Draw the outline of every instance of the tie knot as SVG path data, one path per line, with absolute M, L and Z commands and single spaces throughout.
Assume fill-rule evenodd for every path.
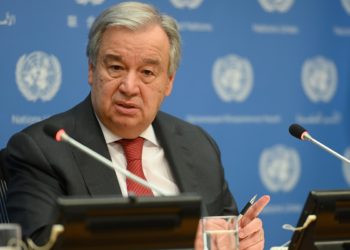
M 142 151 L 144 140 L 143 138 L 139 137 L 138 137 L 134 139 L 122 139 L 118 141 L 121 145 L 123 147 L 124 153 L 127 159 L 127 161 L 136 160 L 141 160 L 142 156 Z

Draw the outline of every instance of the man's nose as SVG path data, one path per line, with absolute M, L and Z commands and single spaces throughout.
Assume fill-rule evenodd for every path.
M 137 76 L 136 72 L 130 71 L 123 77 L 120 84 L 119 89 L 123 92 L 130 95 L 131 94 L 137 93 L 138 89 L 139 80 Z

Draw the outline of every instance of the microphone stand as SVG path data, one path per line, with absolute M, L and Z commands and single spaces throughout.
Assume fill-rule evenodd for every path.
M 309 141 L 313 143 L 329 153 L 333 155 L 339 159 L 349 164 L 350 164 L 350 160 L 341 155 L 325 145 L 321 143 L 312 137 L 309 133 L 305 132 L 302 135 L 302 139 L 305 140 Z
M 117 166 L 113 166 L 112 162 L 97 153 L 84 145 L 75 140 L 62 130 L 58 131 L 60 132 L 57 132 L 61 140 L 77 148 L 110 168 L 114 169 L 122 174 L 128 178 L 129 178 L 138 183 L 154 191 L 161 196 L 165 196 L 166 195 L 163 190 L 139 177 L 122 168 Z

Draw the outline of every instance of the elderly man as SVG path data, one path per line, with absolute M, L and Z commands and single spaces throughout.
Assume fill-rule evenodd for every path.
M 237 214 L 236 205 L 225 180 L 218 147 L 212 138 L 200 128 L 160 111 L 160 107 L 165 97 L 171 93 L 180 58 L 180 37 L 175 20 L 169 16 L 161 14 L 150 5 L 133 2 L 126 2 L 111 7 L 103 12 L 95 21 L 90 31 L 87 52 L 89 61 L 88 80 L 92 91 L 85 100 L 67 112 L 59 114 L 25 129 L 11 138 L 7 147 L 6 166 L 10 174 L 7 203 L 10 220 L 21 224 L 24 236 L 29 237 L 40 243 L 44 243 L 47 239 L 50 228 L 57 218 L 56 198 L 62 196 L 77 196 L 121 195 L 126 196 L 131 192 L 141 195 L 154 195 L 151 190 L 143 188 L 118 173 L 87 157 L 78 151 L 54 142 L 43 133 L 43 127 L 50 123 L 64 128 L 71 136 L 112 161 L 115 166 L 126 168 L 133 172 L 137 166 L 130 166 L 128 158 L 129 150 L 142 152 L 141 168 L 136 169 L 136 174 L 172 195 L 189 192 L 201 195 L 207 215 Z M 240 249 L 262 249 L 264 245 L 264 233 L 261 220 L 256 217 L 269 201 L 269 196 L 262 196 L 240 221 Z M 201 248 L 202 244 L 199 227 L 195 248 Z

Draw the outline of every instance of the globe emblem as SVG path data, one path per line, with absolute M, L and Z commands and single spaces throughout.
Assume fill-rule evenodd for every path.
M 246 59 L 242 57 L 232 54 L 225 57 L 217 59 L 214 63 L 212 76 L 214 88 L 216 92 L 222 101 L 227 102 L 235 101 L 238 102 L 242 102 L 246 100 L 250 93 L 252 89 L 253 85 L 253 70 L 250 62 Z
M 294 0 L 258 0 L 262 8 L 267 12 L 278 12 L 283 13 L 289 11 L 294 2 Z
M 333 97 L 336 91 L 337 85 L 337 70 L 335 64 L 331 61 L 321 56 L 318 56 L 311 59 L 305 61 L 302 68 L 302 84 L 304 91 L 308 97 L 312 102 L 329 102 Z
M 193 9 L 197 8 L 202 4 L 203 0 L 170 0 L 171 3 L 177 8 L 181 9 L 186 8 Z
M 298 181 L 300 176 L 301 168 L 299 156 L 295 149 L 289 148 L 283 145 L 277 145 L 266 149 L 262 152 L 260 159 L 259 166 L 259 172 L 263 183 L 268 190 L 272 192 L 279 192 L 277 191 L 288 192 L 294 188 Z
M 350 15 L 350 0 L 341 0 L 342 5 L 346 12 Z
M 28 55 L 22 55 L 19 59 L 16 66 L 16 82 L 18 87 L 20 91 L 27 100 L 35 102 L 39 99 L 43 101 L 50 101 L 55 95 L 58 91 L 61 84 L 61 67 L 59 62 L 57 58 L 53 55 L 49 55 L 44 52 L 40 51 L 35 51 Z
M 343 161 L 342 164 L 342 168 L 344 177 L 349 186 L 350 186 L 350 164 L 347 163 Z M 350 147 L 346 148 L 344 155 L 347 159 L 350 159 Z

